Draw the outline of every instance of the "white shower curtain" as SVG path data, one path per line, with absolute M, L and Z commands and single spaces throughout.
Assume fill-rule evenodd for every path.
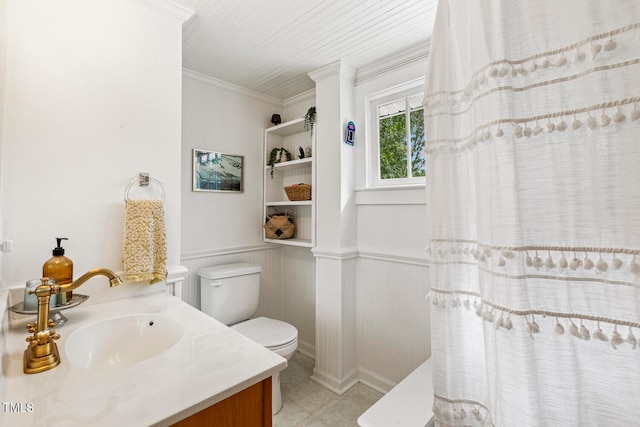
M 640 222 L 640 0 L 549 0 L 527 1 L 499 0 L 440 0 L 432 40 L 425 93 L 426 149 L 434 385 L 434 412 L 437 426 L 640 426 Z

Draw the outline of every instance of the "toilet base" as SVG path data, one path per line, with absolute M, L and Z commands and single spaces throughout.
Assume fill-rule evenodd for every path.
M 277 414 L 281 409 L 283 405 L 282 398 L 280 380 L 280 371 L 278 373 L 272 376 L 272 415 Z M 287 360 L 289 360 L 297 348 L 297 340 L 296 340 L 286 345 L 275 349 L 271 348 L 269 349 Z
M 280 385 L 280 378 L 279 372 L 272 377 L 272 415 L 276 415 L 280 411 L 282 407 L 282 397 Z

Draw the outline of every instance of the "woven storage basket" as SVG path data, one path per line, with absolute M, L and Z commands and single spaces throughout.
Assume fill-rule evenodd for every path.
M 284 189 L 290 201 L 302 201 L 311 200 L 311 185 L 302 183 L 300 184 L 295 184 L 290 186 L 284 187 Z
M 293 237 L 295 229 L 295 226 L 293 222 L 293 218 L 289 213 L 285 212 L 286 213 L 277 213 L 268 215 L 264 226 L 265 232 L 265 237 L 271 239 L 288 239 Z

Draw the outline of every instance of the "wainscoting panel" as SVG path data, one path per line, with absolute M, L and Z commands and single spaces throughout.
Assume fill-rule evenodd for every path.
M 292 247 L 284 247 L 280 252 L 283 264 L 280 283 L 281 289 L 281 317 L 277 317 L 298 327 L 299 337 L 299 344 L 298 349 L 304 354 L 315 359 L 316 292 L 315 288 L 316 276 L 316 262 L 315 258 L 309 249 Z
M 345 256 L 339 253 L 321 253 L 316 251 L 317 272 L 316 279 L 317 283 L 316 296 L 316 332 L 317 336 L 316 351 L 317 357 L 312 379 L 338 394 L 343 394 L 358 381 L 356 333 L 357 329 L 356 312 L 356 286 L 357 258 L 354 254 Z
M 405 377 L 430 356 L 430 304 L 426 297 L 429 290 L 428 281 L 428 267 L 411 260 L 405 263 L 400 259 L 391 260 L 373 256 L 362 257 L 358 259 L 357 299 L 357 336 L 359 377 L 361 381 L 385 393 Z

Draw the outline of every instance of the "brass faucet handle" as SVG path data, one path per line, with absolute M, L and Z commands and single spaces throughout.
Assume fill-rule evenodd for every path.
M 30 343 L 31 346 L 35 346 L 42 345 L 49 343 L 60 338 L 59 334 L 52 330 L 46 332 L 39 332 L 33 335 L 26 336 L 26 342 Z
M 36 329 L 37 329 L 35 324 L 30 323 L 26 325 L 26 329 L 27 329 L 29 333 L 32 333 L 36 331 Z
M 51 319 L 48 319 L 48 324 L 47 322 L 48 327 L 54 327 L 56 326 L 55 322 Z

